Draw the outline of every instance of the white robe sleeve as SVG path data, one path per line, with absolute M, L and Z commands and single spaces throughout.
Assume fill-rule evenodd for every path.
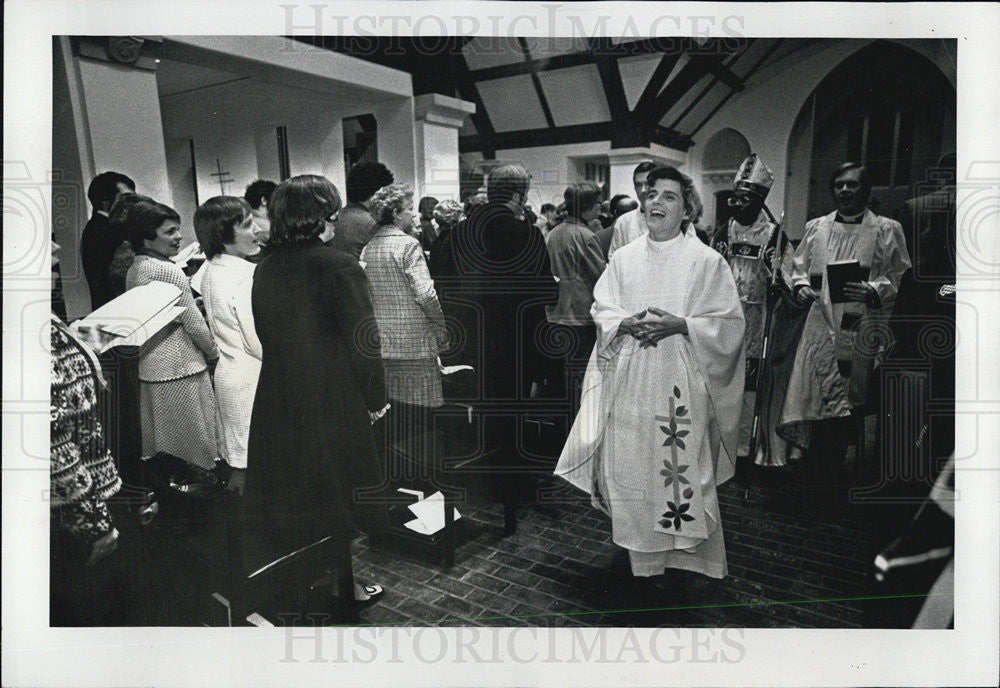
M 809 270 L 810 266 L 811 248 L 815 236 L 816 230 L 819 224 L 818 219 L 814 219 L 806 224 L 804 235 L 792 256 L 792 263 L 791 284 L 793 289 L 797 286 L 801 285 L 810 286 Z
M 615 341 L 618 329 L 622 321 L 630 315 L 622 306 L 621 289 L 622 263 L 620 255 L 618 260 L 612 259 L 594 287 L 594 303 L 591 308 L 591 315 L 597 327 L 598 340 L 597 345 L 597 351 L 599 355 L 606 357 L 615 353 L 622 343 Z
M 911 263 L 900 223 L 882 218 L 882 225 L 875 248 L 875 257 L 874 261 L 877 272 L 873 275 L 870 283 L 877 292 L 881 307 L 891 309 L 894 304 L 900 281 L 904 273 L 911 267 Z
M 745 379 L 744 341 L 745 320 L 734 279 L 728 265 L 722 257 L 714 251 L 698 263 L 704 274 L 695 277 L 695 287 L 691 293 L 686 317 L 690 348 L 704 378 L 720 432 L 723 448 L 734 466 L 736 456 L 740 416 Z M 732 475 L 732 466 L 726 467 L 720 464 L 717 470 L 717 482 L 721 483 Z

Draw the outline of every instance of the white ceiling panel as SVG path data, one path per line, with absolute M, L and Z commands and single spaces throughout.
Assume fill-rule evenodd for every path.
M 714 77 L 710 75 L 705 75 L 696 82 L 673 107 L 668 110 L 666 114 L 659 122 L 666 126 L 670 126 L 677 118 L 682 113 L 686 110 L 689 104 L 713 81 Z M 688 113 L 684 118 L 681 124 L 690 126 L 683 127 L 679 125 L 681 132 L 689 131 L 691 127 L 696 126 L 697 122 L 690 123 L 691 113 Z M 709 93 L 708 97 L 714 96 L 714 93 Z M 702 105 L 707 98 L 703 98 L 701 103 Z M 714 99 L 713 106 L 719 101 Z M 715 84 L 714 89 L 719 87 L 719 84 Z
M 610 115 L 606 98 L 597 67 L 591 64 L 581 66 L 538 73 L 539 77 L 556 126 L 560 126 L 609 121 Z
M 476 84 L 488 115 L 495 130 L 499 132 L 528 129 L 547 128 L 547 122 L 529 74 L 510 77 L 479 82 Z
M 629 109 L 633 109 L 660 61 L 662 55 L 656 54 L 624 58 L 619 58 L 617 61 Z
M 470 70 L 476 70 L 522 62 L 526 60 L 516 38 L 496 37 L 477 37 L 468 42 L 463 48 L 463 53 L 467 64 Z
M 588 50 L 589 45 L 586 39 L 581 37 L 525 37 L 532 58 L 540 60 L 559 55 L 584 52 Z

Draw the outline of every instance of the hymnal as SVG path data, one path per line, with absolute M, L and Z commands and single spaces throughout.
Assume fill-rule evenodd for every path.
M 843 303 L 850 300 L 844 295 L 844 286 L 850 282 L 862 282 L 868 279 L 868 269 L 862 267 L 856 259 L 851 260 L 835 261 L 827 264 L 827 278 L 831 303 Z
M 105 304 L 82 320 L 78 324 L 96 328 L 115 337 L 104 346 L 102 352 L 117 346 L 140 346 L 184 312 L 184 307 L 175 306 L 181 295 L 180 290 L 172 284 L 156 281 L 127 291 L 120 296 Z

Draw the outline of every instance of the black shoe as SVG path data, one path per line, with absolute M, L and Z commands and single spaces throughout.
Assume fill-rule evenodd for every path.
M 381 600 L 385 592 L 384 588 L 380 585 L 376 584 L 370 585 L 362 585 L 362 588 L 368 596 L 368 598 L 364 600 L 359 600 L 355 599 L 355 606 L 358 611 L 362 610 L 372 605 Z

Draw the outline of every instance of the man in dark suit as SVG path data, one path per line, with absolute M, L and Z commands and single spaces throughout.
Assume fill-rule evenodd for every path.
M 931 183 L 917 184 L 916 190 L 926 192 L 907 201 L 898 214 L 913 267 L 902 276 L 889 323 L 894 338 L 882 367 L 882 424 L 883 459 L 893 463 L 882 467 L 882 489 L 904 493 L 909 498 L 923 495 L 953 451 L 955 438 L 954 418 L 956 317 L 955 283 L 956 221 L 955 156 L 945 156 L 932 171 Z
M 558 294 L 543 236 L 531 223 L 523 210 L 531 180 L 529 173 L 520 165 L 504 165 L 490 172 L 487 184 L 487 203 L 472 210 L 466 220 L 454 230 L 453 258 L 461 290 L 469 301 L 476 304 L 479 322 L 468 327 L 466 352 L 481 375 L 482 400 L 487 448 L 495 450 L 498 496 L 505 506 L 505 528 L 512 533 L 516 525 L 515 508 L 517 503 L 528 497 L 527 464 L 517 443 L 518 428 L 534 394 L 546 378 L 554 375 L 555 351 L 547 356 L 542 349 L 547 326 L 545 306 L 556 304 Z
M 108 275 L 115 251 L 124 240 L 125 236 L 111 227 L 108 218 L 111 207 L 121 194 L 135 191 L 135 182 L 125 175 L 117 172 L 109 171 L 100 174 L 93 179 L 88 189 L 88 198 L 93 208 L 93 213 L 83 230 L 81 240 L 81 255 L 84 272 L 89 286 L 92 309 L 97 309 L 112 299 Z

